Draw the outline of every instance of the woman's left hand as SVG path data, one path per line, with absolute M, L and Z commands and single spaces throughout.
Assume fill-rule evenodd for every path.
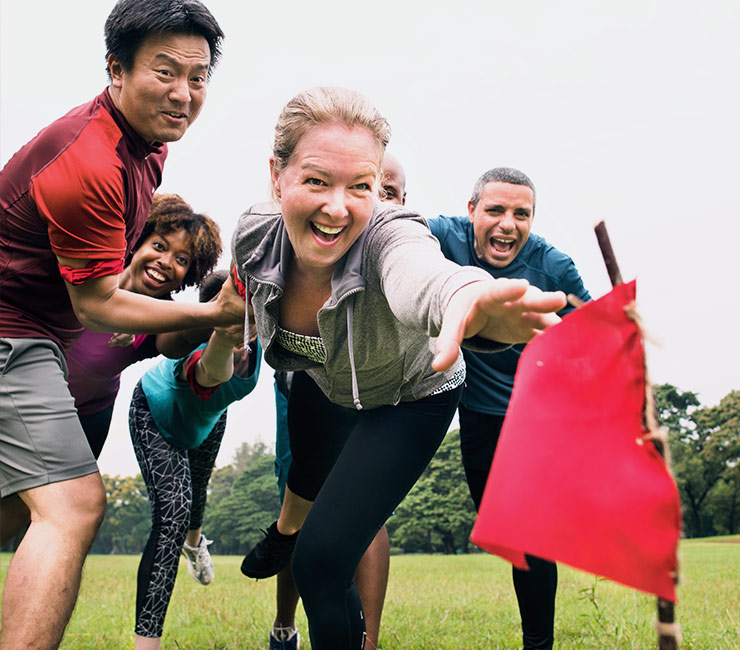
M 548 327 L 561 321 L 556 312 L 567 304 L 564 292 L 545 292 L 521 279 L 493 279 L 489 281 L 478 281 L 465 286 L 454 293 L 446 308 L 436 348 L 437 354 L 431 366 L 439 372 L 449 368 L 457 359 L 463 339 L 478 335 L 503 344 L 525 343 Z

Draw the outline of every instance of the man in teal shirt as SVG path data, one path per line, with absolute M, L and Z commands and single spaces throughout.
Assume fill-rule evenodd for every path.
M 519 170 L 501 167 L 488 170 L 476 182 L 468 207 L 468 217 L 441 217 L 429 220 L 430 230 L 439 241 L 445 256 L 461 265 L 479 266 L 497 278 L 525 278 L 533 285 L 548 291 L 560 290 L 586 301 L 590 299 L 573 261 L 530 230 L 535 210 L 535 189 L 531 180 Z M 470 492 L 478 510 L 513 387 L 516 368 L 524 345 L 517 345 L 497 354 L 481 354 L 462 348 L 468 372 L 459 407 L 460 435 L 463 463 Z M 553 643 L 554 609 L 557 584 L 557 569 L 555 564 L 528 555 L 529 572 L 513 568 L 513 576 L 522 622 L 524 650 L 551 650 Z M 573 308 L 565 307 L 560 316 Z

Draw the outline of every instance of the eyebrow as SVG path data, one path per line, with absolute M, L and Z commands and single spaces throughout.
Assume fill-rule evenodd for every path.
M 313 163 L 309 162 L 305 162 L 301 164 L 301 169 L 307 170 L 308 169 L 313 170 L 326 176 L 331 176 L 331 174 L 325 169 Z M 353 180 L 357 180 L 364 177 L 373 175 L 377 175 L 370 167 L 366 170 L 361 172 L 354 177 Z
M 182 68 L 186 67 L 182 62 L 164 53 L 159 53 L 155 55 L 154 60 L 162 60 L 166 62 L 175 67 Z M 194 66 L 193 70 L 200 71 L 207 71 L 209 67 L 209 63 L 202 63 Z

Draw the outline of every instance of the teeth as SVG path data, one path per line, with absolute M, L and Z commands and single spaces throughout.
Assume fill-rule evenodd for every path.
M 502 238 L 493 237 L 492 240 L 502 244 L 508 245 L 513 243 L 513 240 L 501 239 Z
M 148 272 L 151 277 L 160 282 L 165 282 L 167 278 L 162 274 L 155 270 L 150 269 Z
M 318 224 L 312 222 L 315 228 L 320 231 L 326 234 L 334 235 L 340 233 L 345 227 L 340 227 L 334 228 Z

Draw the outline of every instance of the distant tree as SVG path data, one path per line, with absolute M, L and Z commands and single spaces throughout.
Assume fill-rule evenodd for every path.
M 469 538 L 476 515 L 472 500 L 469 495 L 459 449 L 459 430 L 447 434 L 439 449 L 417 483 L 387 523 L 393 546 L 402 548 L 406 552 L 441 552 L 446 553 L 469 552 Z
M 107 497 L 106 516 L 91 550 L 92 553 L 134 554 L 142 551 L 148 537 L 151 524 L 150 508 L 145 484 L 140 473 L 133 477 L 126 477 L 102 475 Z
M 669 430 L 669 440 L 672 457 L 672 468 L 681 496 L 684 513 L 684 534 L 689 537 L 700 537 L 717 533 L 714 522 L 723 522 L 724 507 L 732 507 L 738 497 L 734 481 L 734 472 L 740 458 L 740 447 L 738 439 L 740 412 L 740 392 L 734 391 L 729 394 L 715 407 L 701 408 L 696 393 L 684 392 L 669 384 L 655 385 L 656 404 L 661 421 Z M 737 515 L 733 514 L 721 528 L 737 527 Z
M 217 501 L 213 500 L 205 515 L 204 526 L 217 543 L 217 552 L 221 554 L 241 554 L 261 539 L 260 528 L 265 528 L 276 519 L 280 510 L 279 496 L 274 476 L 274 455 L 264 453 L 253 458 L 248 469 L 240 473 L 234 481 L 230 493 Z
M 712 432 L 714 453 L 722 460 L 723 468 L 718 482 L 707 498 L 709 511 L 715 532 L 719 534 L 733 534 L 738 532 L 740 521 L 740 391 L 732 391 L 721 400 L 719 405 L 698 410 L 695 416 L 699 427 Z
M 259 441 L 253 444 L 246 442 L 242 443 L 239 448 L 235 451 L 232 465 L 237 476 L 250 468 L 252 464 L 264 456 L 273 454 L 264 442 Z

